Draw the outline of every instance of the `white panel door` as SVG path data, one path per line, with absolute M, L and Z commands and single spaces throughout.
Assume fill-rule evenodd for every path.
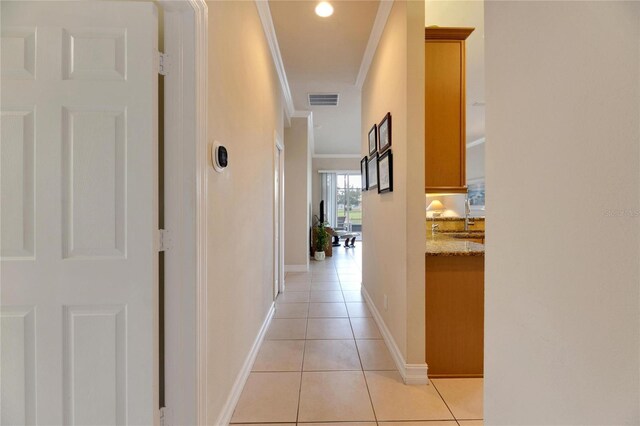
M 103 425 L 152 425 L 157 404 L 157 217 L 157 31 L 158 21 L 156 7 L 150 2 L 1 1 L 0 222 L 1 229 L 0 316 L 2 339 L 0 349 L 1 425 Z

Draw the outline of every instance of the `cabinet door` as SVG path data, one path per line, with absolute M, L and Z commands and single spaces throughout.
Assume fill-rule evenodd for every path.
M 464 41 L 456 40 L 430 40 L 425 43 L 425 73 L 426 77 L 425 90 L 425 188 L 426 192 L 466 192 L 465 161 L 465 110 Z

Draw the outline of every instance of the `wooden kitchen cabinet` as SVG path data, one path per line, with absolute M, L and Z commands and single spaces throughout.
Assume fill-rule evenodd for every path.
M 426 301 L 425 306 L 426 316 L 425 320 L 426 332 L 426 360 L 430 378 L 483 377 L 484 345 L 484 256 L 426 256 Z
M 466 130 L 465 119 L 466 111 L 465 88 L 465 40 L 473 32 L 474 28 L 461 28 L 429 27 L 425 30 L 425 193 L 466 193 Z

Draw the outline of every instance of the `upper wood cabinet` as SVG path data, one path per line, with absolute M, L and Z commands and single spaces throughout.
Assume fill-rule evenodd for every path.
M 465 89 L 465 41 L 474 29 L 468 28 L 427 27 L 425 33 L 425 192 L 429 193 L 440 192 L 467 192 L 466 177 L 466 131 L 465 118 L 466 112 Z

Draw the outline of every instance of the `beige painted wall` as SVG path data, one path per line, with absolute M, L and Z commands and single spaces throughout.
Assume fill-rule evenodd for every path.
M 285 155 L 285 209 L 284 228 L 285 250 L 285 265 L 289 267 L 293 266 L 308 269 L 309 261 L 309 231 L 310 225 L 309 221 L 310 201 L 310 173 L 308 165 L 310 154 L 308 118 L 292 118 L 290 127 L 285 129 L 284 133 Z
M 485 425 L 640 425 L 640 215 L 640 48 L 640 5 L 636 2 L 489 2 L 485 3 L 487 86 L 487 202 L 492 214 L 486 224 Z
M 283 135 L 282 105 L 278 81 L 265 37 L 254 2 L 209 1 L 208 5 L 209 25 L 209 138 L 225 144 L 229 152 L 229 167 L 221 175 L 210 168 L 208 174 L 208 278 L 207 301 L 208 305 L 207 414 L 208 424 L 217 424 L 217 419 L 273 301 L 273 260 L 274 132 Z
M 363 197 L 363 283 L 408 364 L 425 364 L 424 296 L 425 208 L 424 185 L 424 2 L 395 1 L 363 88 L 362 97 L 362 154 L 367 151 L 366 135 L 373 124 L 379 122 L 388 111 L 392 114 L 394 192 L 380 195 L 375 191 L 364 192 Z M 384 310 L 384 295 L 388 295 L 388 310 Z
M 313 158 L 312 163 L 312 174 L 311 178 L 312 186 L 312 215 L 316 215 L 319 216 L 319 204 L 321 200 L 321 183 L 319 171 L 322 170 L 360 171 L 360 159 L 356 158 L 322 158 Z M 325 206 L 325 214 L 327 209 Z

